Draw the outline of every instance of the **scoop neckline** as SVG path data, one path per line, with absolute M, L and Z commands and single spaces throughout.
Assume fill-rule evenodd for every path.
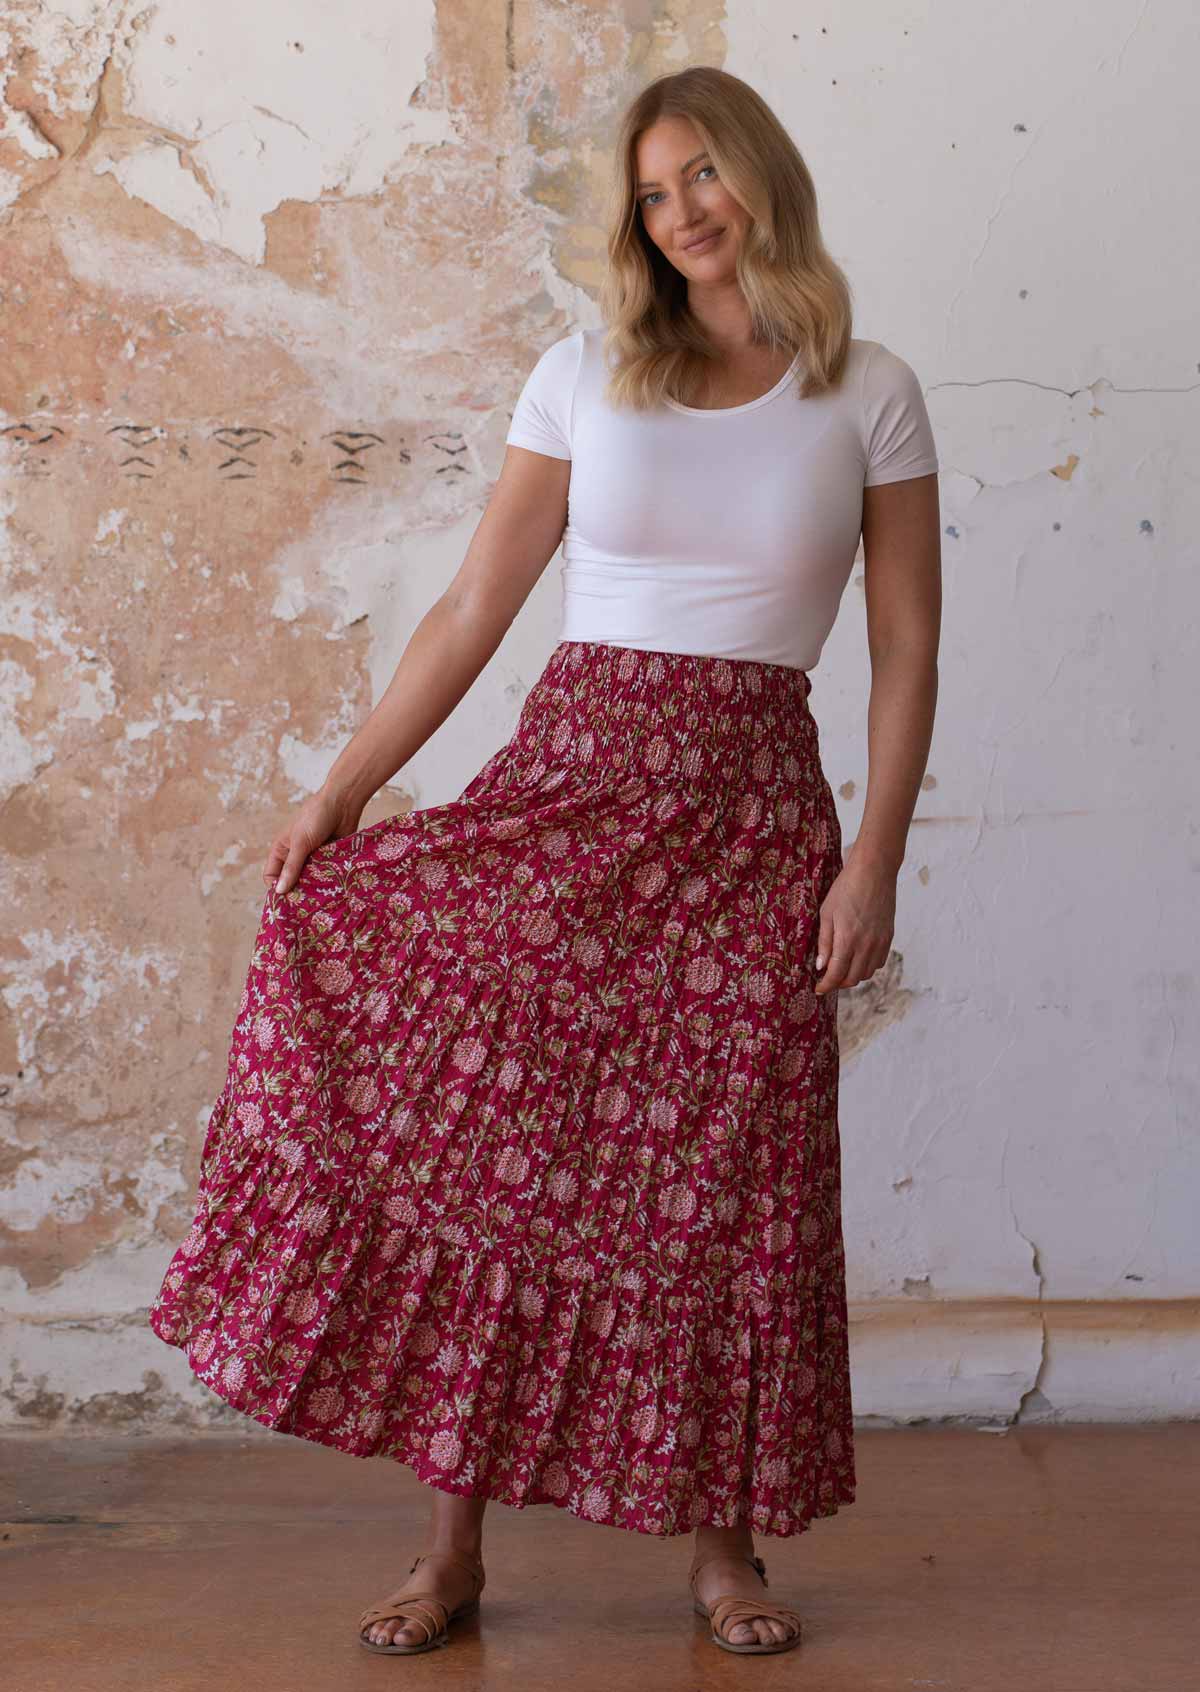
M 705 418 L 717 418 L 735 415 L 752 410 L 772 400 L 789 385 L 795 376 L 801 362 L 801 350 L 797 350 L 791 364 L 774 386 L 756 398 L 735 406 L 718 408 L 689 406 L 664 395 L 664 403 L 672 409 L 687 415 Z

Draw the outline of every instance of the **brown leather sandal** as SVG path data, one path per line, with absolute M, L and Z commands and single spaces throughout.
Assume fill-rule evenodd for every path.
M 739 1556 L 757 1570 L 765 1588 L 768 1584 L 764 1562 L 761 1557 L 719 1551 L 694 1562 L 688 1577 L 694 1599 L 694 1611 L 710 1620 L 712 1641 L 725 1650 L 740 1654 L 762 1654 L 782 1652 L 793 1648 L 801 1642 L 802 1620 L 795 1611 L 764 1600 L 750 1600 L 734 1595 L 721 1595 L 708 1606 L 701 1600 L 696 1590 L 695 1577 L 701 1568 L 717 1557 Z M 751 1621 L 755 1616 L 777 1621 L 793 1631 L 781 1641 L 734 1643 L 724 1636 L 727 1625 Z
M 429 1593 L 410 1593 L 394 1600 L 385 1599 L 364 1611 L 359 1622 L 359 1642 L 371 1651 L 383 1654 L 415 1654 L 448 1644 L 448 1623 L 477 1611 L 485 1579 L 482 1562 L 455 1551 L 442 1551 L 423 1554 L 417 1557 L 408 1573 L 414 1573 L 421 1563 L 433 1556 L 450 1558 L 473 1575 L 477 1584 L 472 1595 L 452 1610 L 440 1599 Z M 378 1622 L 393 1619 L 417 1622 L 425 1632 L 425 1640 L 392 1642 L 385 1645 L 376 1643 L 366 1637 L 365 1630 Z

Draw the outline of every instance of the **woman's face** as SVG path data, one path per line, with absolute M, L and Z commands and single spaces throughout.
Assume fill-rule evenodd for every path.
M 737 251 L 750 220 L 744 209 L 726 192 L 695 128 L 687 119 L 672 117 L 658 120 L 638 138 L 635 150 L 638 201 L 647 235 L 687 280 L 706 285 L 718 285 L 735 280 Z M 688 243 L 711 236 L 704 244 L 688 250 Z

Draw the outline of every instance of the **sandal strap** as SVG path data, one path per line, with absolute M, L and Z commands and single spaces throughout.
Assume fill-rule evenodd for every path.
M 448 1622 L 448 1608 L 442 1601 L 429 1594 L 407 1596 L 392 1603 L 385 1601 L 368 1609 L 360 1619 L 360 1631 L 377 1622 L 390 1619 L 413 1621 L 425 1630 L 425 1643 L 445 1630 Z M 407 1614 L 411 1607 L 416 1613 L 412 1615 Z
M 431 1593 L 409 1593 L 400 1598 L 383 1600 L 364 1611 L 359 1624 L 360 1631 L 379 1621 L 394 1619 L 416 1621 L 425 1631 L 427 1640 L 445 1631 L 451 1618 L 450 1609 L 446 1602 Z M 472 1602 L 481 1592 L 485 1577 L 482 1562 L 454 1550 L 423 1553 L 416 1558 L 409 1571 L 414 1574 L 419 1566 L 431 1557 L 449 1558 L 474 1577 L 474 1590 L 467 1602 Z M 410 1616 L 407 1612 L 410 1606 L 415 1606 L 416 1614 Z
M 759 1618 L 775 1620 L 790 1629 L 793 1636 L 799 1636 L 802 1630 L 802 1620 L 794 1610 L 763 1600 L 750 1600 L 731 1595 L 717 1598 L 709 1608 L 709 1614 L 714 1632 L 728 1641 L 727 1625 Z
M 483 1565 L 481 1560 L 451 1549 L 451 1550 L 427 1552 L 417 1556 L 409 1572 L 414 1573 L 420 1565 L 431 1557 L 447 1558 L 464 1570 L 472 1575 L 476 1583 L 476 1597 L 482 1589 L 485 1577 Z
M 764 1587 L 770 1584 L 767 1579 L 765 1564 L 761 1556 L 741 1553 L 732 1553 L 721 1551 L 714 1551 L 694 1562 L 690 1570 L 689 1581 L 694 1590 L 695 1578 L 701 1569 L 714 1560 L 734 1558 L 749 1563 L 761 1577 Z

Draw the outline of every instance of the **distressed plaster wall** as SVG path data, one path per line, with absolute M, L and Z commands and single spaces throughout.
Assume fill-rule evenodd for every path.
M 1192 1414 L 1197 1406 L 1196 758 L 1184 661 L 1197 616 L 1195 237 L 1170 139 L 1191 109 L 1197 29 L 1185 5 L 1010 8 L 853 4 L 828 12 L 741 0 L 365 0 L 344 19 L 310 1 L 9 0 L 0 15 L 0 666 L 8 712 L 1 760 L 5 923 L 0 1144 L 0 1385 L 5 1420 L 21 1428 L 218 1420 L 221 1409 L 145 1326 L 145 1308 L 190 1217 L 201 1144 L 261 903 L 265 844 L 381 692 L 415 623 L 456 571 L 500 463 L 511 403 L 539 350 L 575 326 L 595 324 L 611 129 L 624 100 L 661 69 L 720 63 L 757 85 L 789 125 L 815 172 L 828 242 L 857 289 L 857 334 L 885 340 L 922 375 L 941 453 L 946 607 L 938 728 L 901 881 L 894 955 L 874 982 L 842 995 L 845 1210 L 859 1415 L 978 1419 Z M 555 563 L 461 708 L 364 814 L 450 800 L 506 735 L 558 632 Z M 867 678 L 860 559 L 812 695 L 848 843 L 862 811 Z

